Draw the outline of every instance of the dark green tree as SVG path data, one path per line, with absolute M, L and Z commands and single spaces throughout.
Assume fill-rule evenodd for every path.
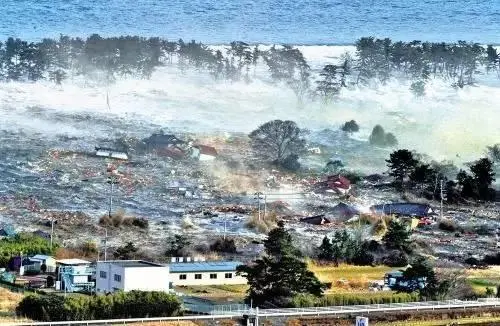
M 317 83 L 316 91 L 322 98 L 324 102 L 328 102 L 332 100 L 336 96 L 340 93 L 340 89 L 342 85 L 340 78 L 340 75 L 336 72 L 340 69 L 335 65 L 325 65 L 320 74 L 321 79 L 315 82 Z
M 369 138 L 369 141 L 371 145 L 380 146 L 385 146 L 385 140 L 386 140 L 385 136 L 385 132 L 382 126 L 378 125 L 376 125 L 373 129 L 371 134 Z
M 410 240 L 411 232 L 407 226 L 403 223 L 395 219 L 394 219 L 389 222 L 388 226 L 387 231 L 383 237 L 382 240 L 387 249 L 395 249 L 400 250 L 407 253 L 411 252 L 411 247 L 410 249 L 411 242 Z
M 415 170 L 418 164 L 418 160 L 414 158 L 412 152 L 406 149 L 400 149 L 390 154 L 390 158 L 386 161 L 388 165 L 389 170 L 389 174 L 394 178 L 397 185 L 402 188 L 404 184 L 405 179 L 409 177 Z
M 321 245 L 318 249 L 318 258 L 322 260 L 331 260 L 334 254 L 334 248 L 330 239 L 326 236 L 325 236 L 322 241 Z
M 359 126 L 354 119 L 349 121 L 344 123 L 344 124 L 341 129 L 341 130 L 345 132 L 350 133 L 358 132 L 359 130 Z
M 487 158 L 482 158 L 474 163 L 470 168 L 471 171 L 478 190 L 479 198 L 485 200 L 491 200 L 492 198 L 491 194 L 490 187 L 493 181 L 495 181 L 495 174 L 493 171 L 493 163 Z
M 135 259 L 135 257 L 138 251 L 138 248 L 132 243 L 134 242 L 127 242 L 126 246 L 119 247 L 116 249 L 113 255 L 115 259 L 122 260 L 128 260 Z
M 165 255 L 171 257 L 183 256 L 187 247 L 191 245 L 191 243 L 187 237 L 182 234 L 176 234 L 168 240 L 167 247 L 166 252 L 165 250 Z
M 298 250 L 293 244 L 291 235 L 285 229 L 283 223 L 279 223 L 277 228 L 272 230 L 264 244 L 266 255 L 253 263 L 248 265 L 242 265 L 237 268 L 238 273 L 245 276 L 248 281 L 249 287 L 247 301 L 252 300 L 255 305 L 262 306 L 287 306 L 291 305 L 291 301 L 297 294 L 311 294 L 317 296 L 321 296 L 325 287 L 321 283 L 307 267 Z

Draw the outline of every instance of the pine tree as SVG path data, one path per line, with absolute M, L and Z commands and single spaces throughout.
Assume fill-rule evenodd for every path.
M 243 275 L 247 278 L 249 286 L 247 301 L 252 300 L 254 304 L 262 306 L 289 306 L 293 297 L 299 294 L 311 294 L 317 296 L 321 296 L 325 287 L 320 282 L 311 271 L 309 271 L 297 248 L 293 246 L 291 234 L 284 227 L 281 221 L 276 229 L 272 230 L 264 244 L 266 250 L 266 256 L 256 260 L 253 264 L 239 266 L 237 269 L 238 273 Z

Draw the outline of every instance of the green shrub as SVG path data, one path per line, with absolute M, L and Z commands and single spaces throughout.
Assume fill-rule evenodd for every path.
M 57 243 L 53 245 L 52 250 L 50 247 L 50 241 L 41 237 L 36 236 L 28 233 L 21 233 L 12 238 L 7 238 L 0 240 L 0 267 L 7 267 L 10 258 L 17 255 L 21 252 L 25 255 L 46 254 L 51 255 L 58 247 Z
M 163 292 L 156 292 L 132 291 L 130 292 L 119 292 L 112 295 L 104 296 L 77 296 L 65 297 L 53 294 L 43 296 L 35 295 L 31 295 L 26 297 L 21 301 L 16 309 L 16 315 L 39 321 L 91 320 L 98 319 L 140 318 L 149 317 L 160 317 L 175 316 L 181 314 L 181 303 L 176 296 Z

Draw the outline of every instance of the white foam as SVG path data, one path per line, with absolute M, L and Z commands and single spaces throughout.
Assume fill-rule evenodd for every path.
M 480 86 L 470 87 L 457 91 L 450 87 L 450 82 L 435 80 L 428 85 L 426 98 L 416 99 L 411 93 L 407 82 L 392 81 L 385 85 L 372 88 L 355 88 L 343 90 L 338 101 L 328 105 L 307 101 L 300 107 L 294 93 L 285 86 L 272 85 L 266 78 L 256 78 L 253 83 L 214 81 L 207 73 L 189 72 L 182 73 L 176 68 L 163 68 L 157 70 L 150 80 L 134 79 L 119 80 L 110 86 L 95 85 L 80 79 L 67 80 L 61 87 L 49 82 L 25 83 L 0 83 L 1 129 L 16 130 L 20 128 L 52 135 L 58 134 L 100 136 L 106 134 L 90 120 L 87 126 L 69 120 L 51 121 L 39 116 L 34 119 L 29 107 L 39 107 L 54 113 L 75 114 L 88 114 L 100 118 L 114 117 L 122 120 L 153 124 L 195 132 L 225 131 L 234 132 L 249 132 L 260 124 L 272 119 L 288 119 L 297 121 L 302 127 L 313 129 L 338 126 L 347 120 L 354 119 L 362 126 L 358 138 L 366 139 L 375 124 L 379 124 L 396 135 L 402 147 L 408 147 L 431 155 L 438 159 L 445 158 L 455 159 L 458 153 L 463 160 L 473 159 L 483 154 L 485 146 L 500 142 L 499 114 L 500 88 L 495 75 L 485 76 Z M 320 67 L 324 64 L 336 62 L 341 54 L 354 48 L 346 46 L 300 46 L 301 50 L 312 67 Z M 109 92 L 111 111 L 106 107 L 106 92 Z M 264 67 L 258 67 L 256 74 L 260 76 Z

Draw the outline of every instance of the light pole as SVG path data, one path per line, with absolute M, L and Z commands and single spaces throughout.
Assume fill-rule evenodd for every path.
M 441 178 L 440 183 L 440 218 L 442 221 L 443 217 L 443 198 L 444 194 L 443 189 L 443 181 Z

